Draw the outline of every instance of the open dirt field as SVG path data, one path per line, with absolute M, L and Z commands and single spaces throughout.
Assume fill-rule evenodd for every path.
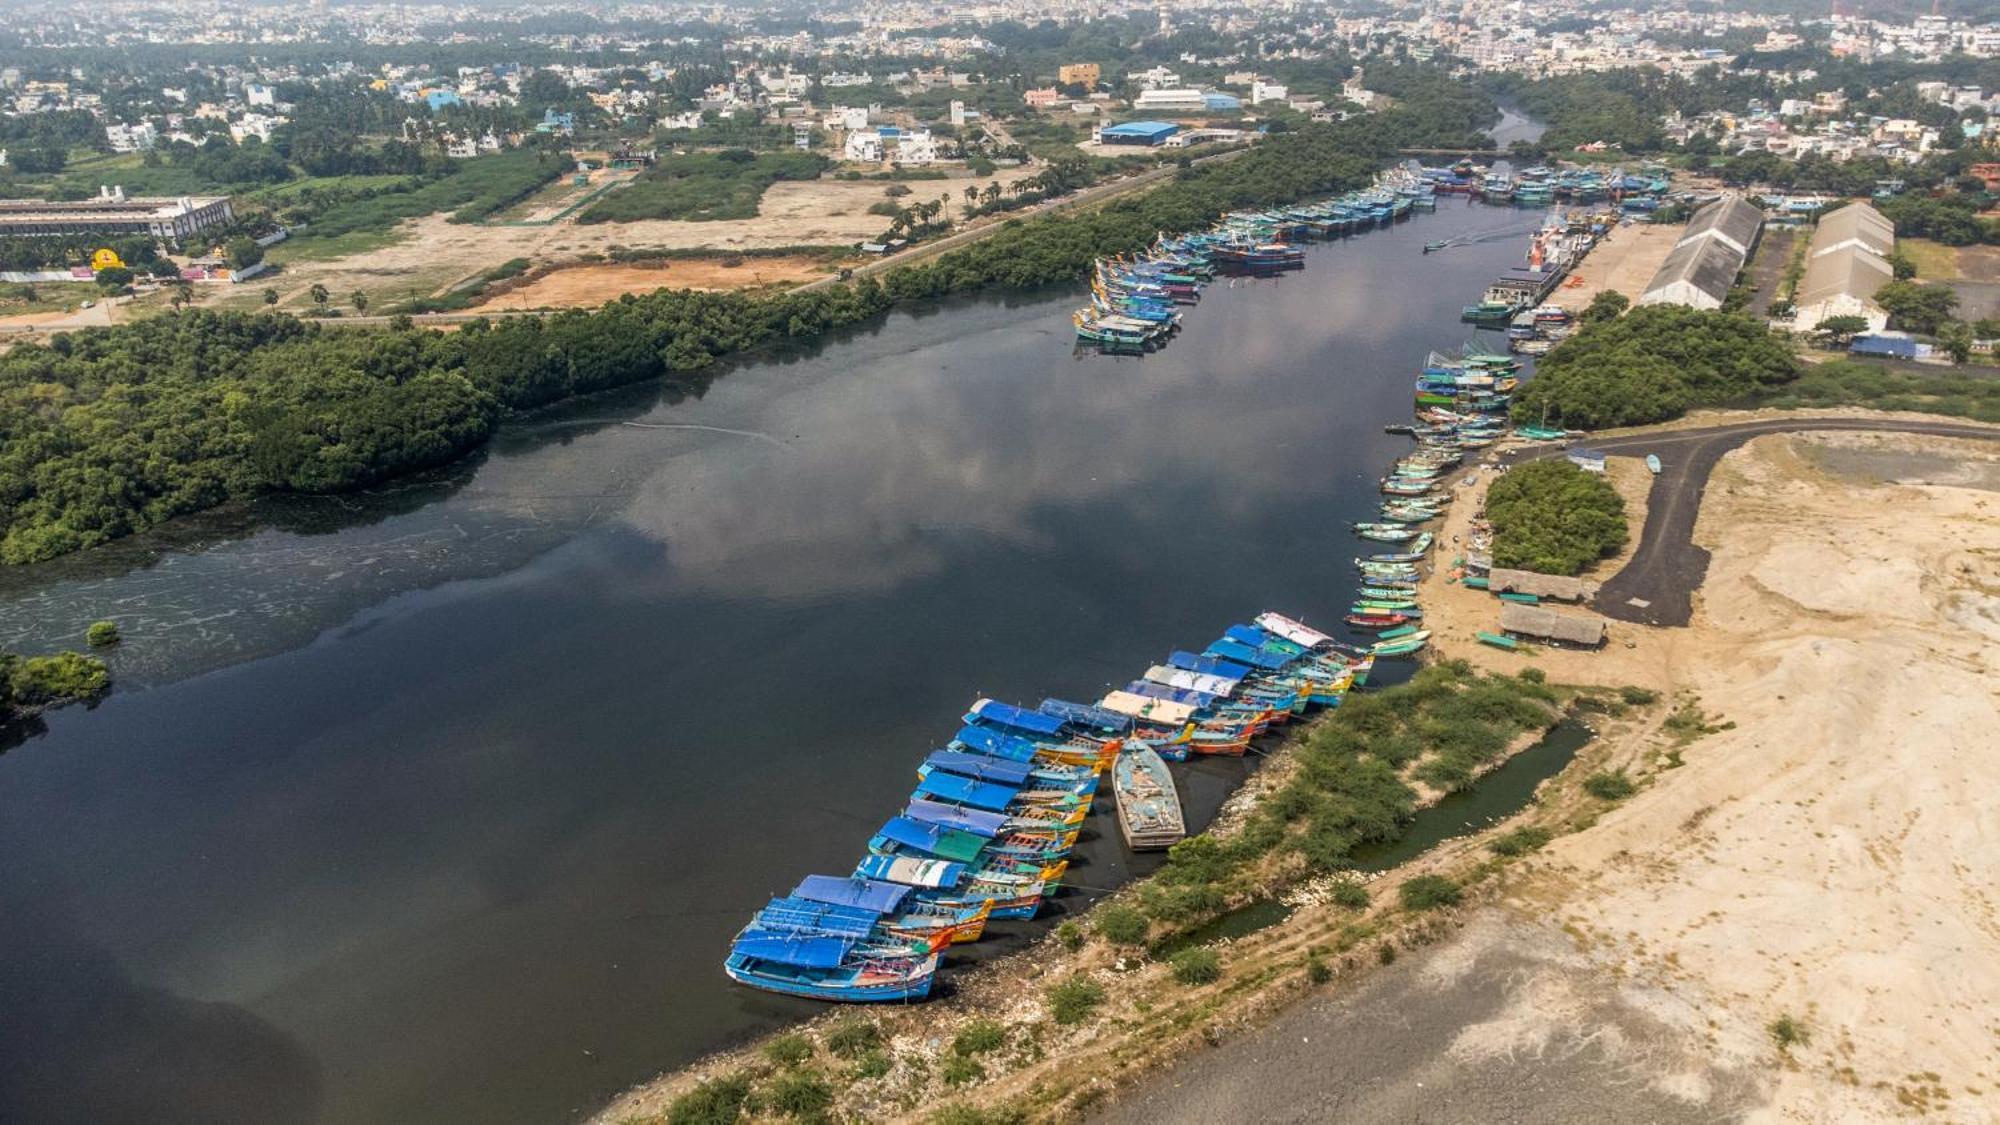
M 1762 437 L 1723 458 L 1696 533 L 1714 557 L 1692 628 L 1624 627 L 1606 652 L 1512 656 L 1445 640 L 1446 654 L 1513 668 L 1530 661 L 1555 680 L 1651 685 L 1707 713 L 1707 729 L 1657 723 L 1606 736 L 1599 763 L 1628 767 L 1643 788 L 1507 876 L 1505 891 L 1458 933 L 1349 991 L 1315 999 L 1262 1030 L 1142 1083 L 1108 1121 L 1207 1122 L 1226 1112 L 1257 1120 L 1340 1121 L 1497 1120 L 1995 1121 L 2000 1108 L 2000 876 L 1990 859 L 2000 814 L 1986 793 L 2000 763 L 2000 710 L 1993 681 L 2000 640 L 2000 446 L 1929 436 L 1834 434 Z M 1780 1048 L 1772 1024 L 1789 1016 L 1804 1038 Z
M 655 220 L 626 223 L 578 224 L 573 217 L 545 226 L 453 224 L 442 213 L 401 224 L 395 244 L 332 261 L 293 261 L 267 283 L 282 294 L 281 308 L 296 311 L 309 307 L 310 286 L 324 284 L 343 306 L 354 291 L 366 292 L 377 308 L 413 296 L 438 296 L 463 280 L 515 258 L 528 258 L 539 264 L 572 261 L 584 253 L 607 253 L 612 247 L 738 250 L 808 246 L 850 246 L 883 233 L 888 219 L 868 212 L 869 205 L 888 199 L 884 181 L 777 182 L 766 191 L 755 219 L 698 222 Z M 998 180 L 1005 184 L 1036 169 L 1004 169 L 992 178 L 910 182 L 906 203 L 949 194 L 956 209 L 965 186 Z
M 1570 280 L 1581 279 L 1582 284 L 1561 286 L 1549 299 L 1567 308 L 1582 310 L 1598 293 L 1608 290 L 1616 291 L 1636 302 L 1680 235 L 1683 228 L 1678 224 L 1660 225 L 1632 223 L 1618 225 L 1591 251 Z
M 672 260 L 653 265 L 584 265 L 559 269 L 477 305 L 479 309 L 530 309 L 548 307 L 584 307 L 598 305 L 627 293 L 649 293 L 661 288 L 709 290 L 729 290 L 798 283 L 827 275 L 826 263 L 807 257 L 751 257 L 733 266 L 718 258 Z

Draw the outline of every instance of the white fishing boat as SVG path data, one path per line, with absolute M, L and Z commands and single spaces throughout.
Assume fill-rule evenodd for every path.
M 1135 851 L 1166 849 L 1186 837 L 1185 819 L 1177 791 L 1164 759 L 1142 742 L 1133 739 L 1122 746 L 1113 768 L 1113 787 L 1121 830 L 1128 846 Z

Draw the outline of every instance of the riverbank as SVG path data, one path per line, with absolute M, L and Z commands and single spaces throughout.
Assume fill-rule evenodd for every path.
M 1984 851 L 2000 825 L 1983 787 L 2000 763 L 2000 716 L 1989 687 L 2000 650 L 1999 455 L 1991 444 L 1870 433 L 1762 437 L 1725 456 L 1707 490 L 1696 541 L 1714 555 L 1690 628 L 1620 627 L 1607 651 L 1506 654 L 1445 636 L 1433 644 L 1492 668 L 1531 666 L 1607 682 L 1649 669 L 1664 701 L 1660 720 L 1608 731 L 1592 768 L 1623 770 L 1634 795 L 1570 825 L 1533 858 L 1504 873 L 1462 928 L 1397 972 L 1346 996 L 1311 1001 L 1267 1030 L 1147 1084 L 1109 1120 L 1170 1124 L 1211 1120 L 1218 1105 L 1259 1120 L 1293 1120 L 1307 1095 L 1333 1097 L 1344 1122 L 1389 1122 L 1464 1106 L 1561 1120 L 1635 1114 L 1650 1120 L 1891 1120 L 1921 1114 L 1985 1121 L 2000 1111 L 1992 1076 L 1990 1013 L 2000 1004 L 2000 889 Z
M 1265 896 L 1279 890 L 1288 908 L 1240 926 L 1212 926 L 1208 915 L 1166 933 L 1242 932 L 1213 947 L 1221 975 L 1213 981 L 1188 983 L 1178 956 L 1147 956 L 1148 937 L 1107 936 L 1110 913 L 1138 920 L 1163 876 L 1134 885 L 1075 922 L 1056 927 L 1029 949 L 955 977 L 955 992 L 914 1008 L 838 1009 L 632 1090 L 595 1116 L 601 1124 L 666 1121 L 719 1094 L 744 1095 L 753 1115 L 769 1113 L 792 1085 L 809 1081 L 822 1090 L 833 1113 L 873 1120 L 927 1120 L 949 1113 L 992 1114 L 951 1120 L 1070 1119 L 1101 1104 L 1112 1091 L 1161 1064 L 1260 1023 L 1306 988 L 1358 978 L 1402 948 L 1421 945 L 1443 932 L 1431 910 L 1403 899 L 1398 889 L 1411 878 L 1440 871 L 1440 858 L 1463 854 L 1469 839 L 1455 836 L 1417 859 L 1376 874 L 1314 877 L 1285 861 L 1272 870 L 1291 873 L 1253 880 Z M 1259 829 L 1257 815 L 1305 769 L 1323 768 L 1308 747 L 1343 719 L 1337 711 L 1284 739 L 1258 773 L 1227 803 L 1202 843 L 1228 850 Z M 1538 743 L 1533 734 L 1518 738 L 1479 771 L 1486 776 Z M 845 1057 L 839 1049 L 861 1027 L 876 1045 L 866 1058 Z M 1083 987 L 1094 997 L 1075 1018 L 1066 1018 L 1063 990 Z M 1415 810 L 1433 807 L 1444 794 L 1418 785 Z M 1404 703 L 1412 689 L 1391 688 L 1376 696 L 1392 706 Z M 1441 668 L 1432 682 L 1472 684 Z M 1405 764 L 1404 777 L 1421 774 L 1421 761 Z M 1161 950 L 1157 926 L 1149 944 Z M 996 1043 L 971 1051 L 967 1042 Z M 1539 693 L 1539 680 L 1520 687 Z

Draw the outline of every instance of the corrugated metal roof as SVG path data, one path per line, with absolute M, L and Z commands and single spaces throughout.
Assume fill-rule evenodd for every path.
M 1741 197 L 1731 197 L 1711 204 L 1698 211 L 1685 229 L 1680 242 L 1685 243 L 1691 239 L 1714 235 L 1725 237 L 1746 251 L 1755 242 L 1763 220 L 1762 210 Z
M 1851 245 L 1811 258 L 1795 298 L 1795 306 L 1802 309 L 1814 308 L 1829 300 L 1844 295 L 1873 306 L 1873 295 L 1885 284 L 1893 280 L 1893 269 L 1884 258 L 1859 245 Z
M 1679 283 L 1688 283 L 1717 302 L 1724 299 L 1742 268 L 1745 256 L 1721 239 L 1705 238 L 1678 244 L 1669 254 L 1649 284 L 1642 300 L 1649 302 L 1663 299 L 1666 290 Z
M 1894 245 L 1894 225 L 1869 204 L 1856 202 L 1827 213 L 1819 219 L 1812 240 L 1812 253 L 1816 256 L 1828 249 L 1850 240 L 1857 240 L 1877 254 L 1885 256 L 1892 252 Z

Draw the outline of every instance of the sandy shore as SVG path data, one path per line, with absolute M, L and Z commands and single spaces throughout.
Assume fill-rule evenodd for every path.
M 1987 790 L 2000 761 L 2000 710 L 1992 677 L 2000 643 L 2000 450 L 1992 444 L 1858 433 L 1762 438 L 1725 457 L 1710 485 L 1696 540 L 1715 553 L 1691 629 L 1620 628 L 1602 654 L 1545 651 L 1527 658 L 1452 641 L 1466 623 L 1449 590 L 1438 599 L 1447 653 L 1511 668 L 1529 659 L 1555 679 L 1651 684 L 1706 715 L 1706 727 L 1642 725 L 1605 740 L 1591 769 L 1621 764 L 1643 788 L 1503 877 L 1503 890 L 1456 935 L 1347 994 L 1315 999 L 1241 1042 L 1142 1083 L 1109 1121 L 1196 1122 L 1226 1111 L 1259 1120 L 1307 1120 L 1311 1098 L 1336 1098 L 1342 1121 L 1479 1120 L 1537 1121 L 1662 1120 L 1839 1121 L 2000 1120 L 2000 873 L 1992 862 L 2000 815 Z M 1781 1048 L 1771 1027 L 1787 1017 L 1806 1039 Z

